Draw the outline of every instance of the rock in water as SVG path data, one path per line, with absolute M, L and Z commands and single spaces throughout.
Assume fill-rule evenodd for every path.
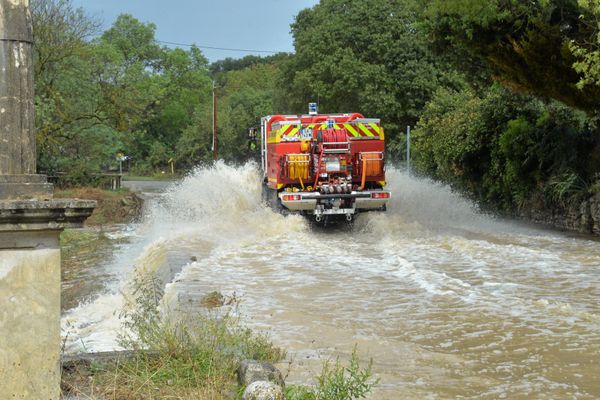
M 266 381 L 256 381 L 247 386 L 242 396 L 242 400 L 285 400 L 282 388 L 276 384 L 272 382 Z

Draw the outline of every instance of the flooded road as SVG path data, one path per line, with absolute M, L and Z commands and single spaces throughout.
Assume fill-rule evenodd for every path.
M 135 227 L 130 244 L 121 247 L 114 260 L 98 267 L 111 276 L 99 296 L 63 313 L 63 329 L 69 351 L 95 351 L 115 349 L 124 284 L 133 278 L 134 264 L 155 271 L 166 283 L 164 300 L 172 309 L 193 308 L 204 294 L 215 290 L 242 298 L 241 312 L 250 327 L 269 333 L 274 342 L 288 350 L 288 363 L 280 365 L 291 383 L 308 383 L 319 372 L 324 359 L 337 356 L 348 359 L 355 344 L 362 359 L 373 358 L 373 370 L 381 380 L 372 399 L 427 398 L 568 398 L 587 399 L 600 398 L 600 243 L 585 237 L 575 237 L 496 220 L 476 213 L 470 203 L 440 185 L 409 177 L 397 171 L 388 171 L 388 181 L 394 197 L 386 213 L 361 215 L 352 229 L 312 230 L 302 218 L 279 216 L 261 205 L 258 173 L 253 166 L 234 168 L 220 164 L 213 170 L 200 170 L 152 201 L 144 222 Z

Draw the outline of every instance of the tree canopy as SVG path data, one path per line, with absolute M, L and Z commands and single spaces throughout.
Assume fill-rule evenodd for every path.
M 593 113 L 598 112 L 600 101 L 600 88 L 597 84 L 591 85 L 586 83 L 597 82 L 595 69 L 589 63 L 597 65 L 598 31 L 598 10 L 595 2 L 570 0 L 538 0 L 525 2 L 513 0 L 468 1 L 464 0 L 433 0 L 423 7 L 424 23 L 436 52 L 445 54 L 452 53 L 458 67 L 485 68 L 500 82 L 514 90 L 560 101 L 568 105 Z
M 413 1 L 393 0 L 354 1 L 338 0 L 323 0 L 314 7 L 300 12 L 292 26 L 296 55 L 283 66 L 283 96 L 287 111 L 305 112 L 306 104 L 311 101 L 318 101 L 322 112 L 359 112 L 385 121 L 391 148 L 398 148 L 401 144 L 400 132 L 404 131 L 406 125 L 414 125 L 417 121 L 421 110 L 440 84 L 459 85 L 455 72 L 444 69 L 431 53 L 419 23 L 418 9 Z

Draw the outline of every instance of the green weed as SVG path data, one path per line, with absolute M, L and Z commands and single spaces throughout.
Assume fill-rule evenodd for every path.
M 580 200 L 589 193 L 590 185 L 578 175 L 572 172 L 567 172 L 552 177 L 549 181 L 546 188 L 546 192 L 551 201 L 564 207 Z
M 321 374 L 316 379 L 316 383 L 315 387 L 311 387 L 294 385 L 289 385 L 286 389 L 286 396 L 288 400 L 352 400 L 364 398 L 370 393 L 372 389 L 379 381 L 378 379 L 372 380 L 372 360 L 370 360 L 368 366 L 364 368 L 360 367 L 357 350 L 355 346 L 348 366 L 343 366 L 338 357 L 334 363 L 328 360 L 324 364 Z

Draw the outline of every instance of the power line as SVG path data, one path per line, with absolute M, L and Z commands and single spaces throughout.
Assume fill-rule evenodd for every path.
M 279 53 L 278 51 L 264 50 L 248 49 L 232 48 L 205 46 L 193 44 L 189 44 L 173 42 L 157 40 L 155 41 L 159 43 L 180 46 L 185 46 L 190 47 L 194 46 L 203 49 L 219 50 L 228 51 L 246 52 L 253 53 L 264 53 L 275 54 Z

